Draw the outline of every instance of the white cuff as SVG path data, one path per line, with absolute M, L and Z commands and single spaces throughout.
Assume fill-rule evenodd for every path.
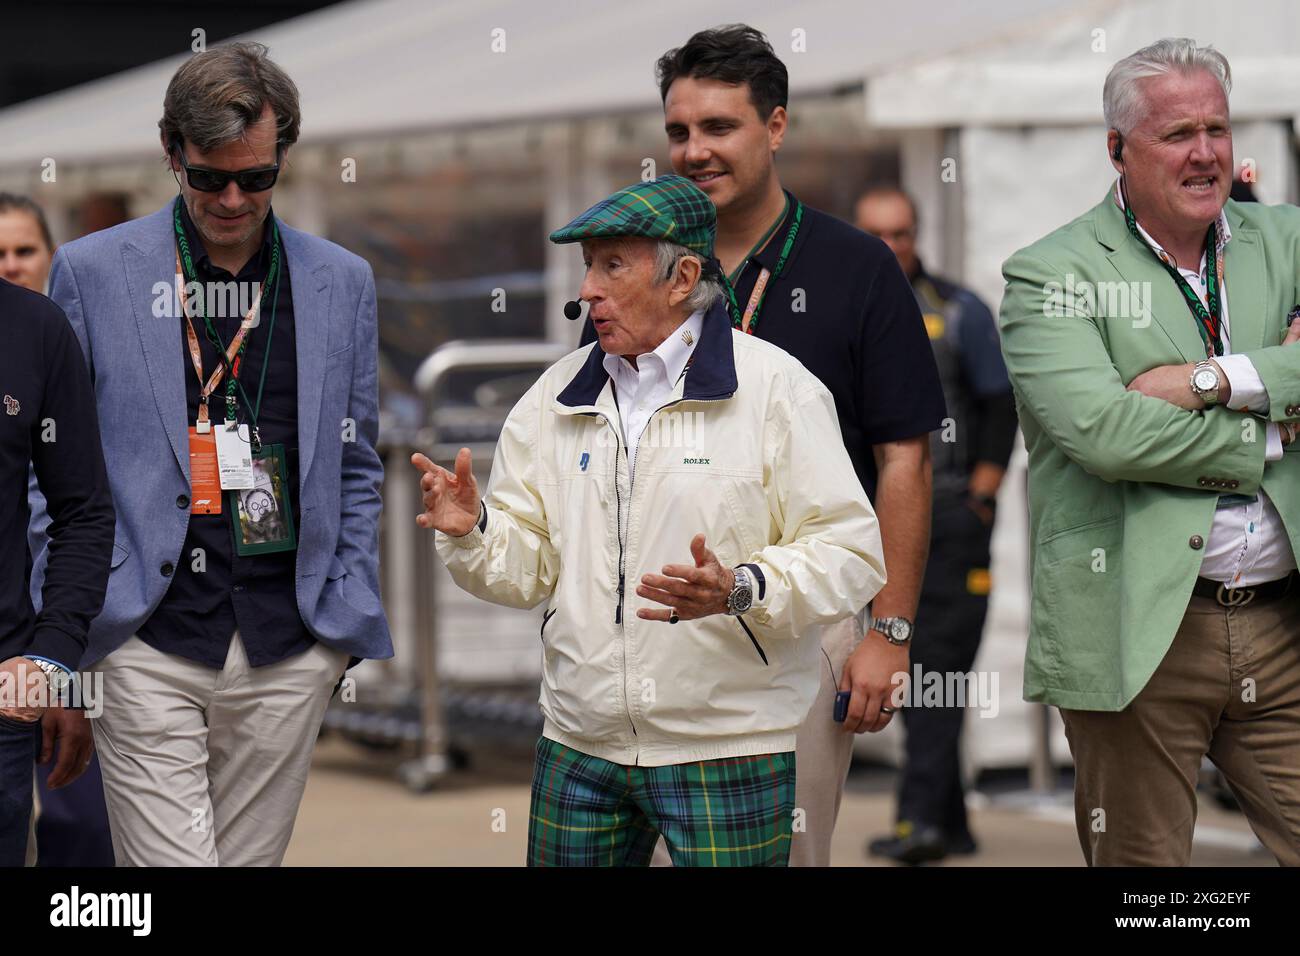
M 1266 430 L 1266 449 L 1265 462 L 1281 460 L 1283 456 L 1283 446 L 1281 438 L 1281 425 L 1276 422 L 1268 422 Z
M 1222 370 L 1224 375 L 1231 387 L 1231 396 L 1229 407 L 1235 410 L 1247 410 L 1261 414 L 1267 414 L 1270 404 L 1264 385 L 1251 359 L 1246 354 L 1233 354 L 1218 357 L 1214 359 Z

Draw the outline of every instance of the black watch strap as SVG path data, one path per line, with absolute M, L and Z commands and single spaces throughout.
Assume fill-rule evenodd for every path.
M 757 589 L 756 600 L 763 600 L 765 593 L 765 578 L 762 571 L 757 564 L 751 563 L 743 563 L 737 567 L 746 568 L 750 573 L 753 579 Z

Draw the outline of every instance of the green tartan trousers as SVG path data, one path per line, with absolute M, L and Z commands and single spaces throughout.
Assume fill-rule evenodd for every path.
M 675 866 L 786 866 L 790 848 L 795 795 L 795 755 L 793 751 L 654 767 L 626 766 L 585 754 L 543 737 L 537 744 L 531 799 L 527 862 L 529 866 L 648 866 L 658 836 L 662 834 Z

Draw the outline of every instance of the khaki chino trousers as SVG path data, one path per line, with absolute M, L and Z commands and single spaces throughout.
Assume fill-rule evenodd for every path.
M 1193 597 L 1168 652 L 1145 687 L 1124 710 L 1117 712 L 1061 710 L 1076 769 L 1075 801 L 1076 827 L 1088 865 L 1177 866 L 1188 864 L 1197 814 L 1196 784 L 1203 757 L 1207 755 L 1225 777 L 1257 837 L 1282 865 L 1300 865 L 1300 594 L 1295 586 L 1277 601 L 1226 608 L 1209 598 Z
M 320 644 L 276 664 L 251 668 L 241 638 L 233 635 L 224 668 L 217 670 L 155 649 L 134 636 L 92 669 L 103 674 L 103 713 L 91 721 L 102 770 L 115 854 L 118 866 L 277 866 L 283 859 L 305 787 L 311 755 L 331 692 L 347 666 L 349 655 Z

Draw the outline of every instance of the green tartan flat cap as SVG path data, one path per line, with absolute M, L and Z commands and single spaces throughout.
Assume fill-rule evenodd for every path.
M 712 257 L 716 226 L 716 209 L 706 194 L 686 178 L 670 174 L 624 188 L 599 202 L 550 235 L 550 241 L 558 244 L 571 243 L 593 238 L 630 236 L 669 240 L 699 253 L 707 259 Z

